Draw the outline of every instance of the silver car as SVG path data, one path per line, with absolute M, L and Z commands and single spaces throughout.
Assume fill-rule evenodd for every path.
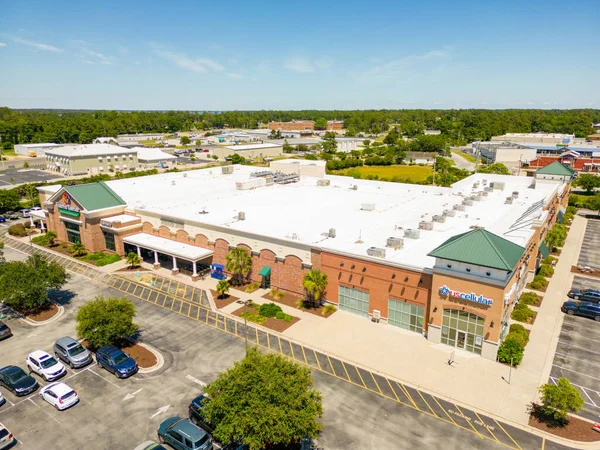
M 93 361 L 91 352 L 86 349 L 76 340 L 70 337 L 63 337 L 56 341 L 54 345 L 54 352 L 57 358 L 63 361 L 72 368 L 77 368 L 85 366 Z

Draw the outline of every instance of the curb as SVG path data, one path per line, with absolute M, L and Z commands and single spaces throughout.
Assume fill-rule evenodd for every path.
M 58 312 L 52 317 L 51 318 L 44 321 L 35 321 L 24 317 L 19 319 L 20 320 L 25 323 L 31 326 L 36 327 L 43 326 L 48 324 L 57 320 L 64 315 L 65 309 L 63 306 L 57 304 L 58 308 Z
M 138 372 L 145 374 L 151 373 L 159 370 L 163 367 L 165 362 L 164 358 L 160 352 L 153 347 L 149 345 L 140 342 L 136 342 L 136 344 L 144 348 L 153 353 L 157 360 L 157 362 L 154 366 L 147 368 L 139 368 Z

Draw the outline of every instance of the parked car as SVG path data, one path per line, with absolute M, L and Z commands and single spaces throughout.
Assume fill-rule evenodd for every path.
M 210 402 L 210 398 L 202 394 L 193 399 L 188 408 L 189 419 L 195 424 L 205 429 L 210 433 L 212 433 L 214 429 L 214 425 L 206 419 L 203 413 L 203 408 Z
M 17 396 L 25 396 L 36 390 L 39 386 L 38 382 L 22 369 L 20 367 L 9 365 L 0 369 L 0 385 L 2 385 L 13 392 Z
M 167 450 L 166 447 L 165 447 L 160 444 L 153 441 L 147 441 L 145 442 L 140 444 L 133 449 L 136 450 Z
M 177 450 L 205 450 L 212 449 L 212 440 L 208 432 L 195 425 L 189 419 L 181 418 L 177 416 L 168 419 L 161 423 L 158 430 L 158 438 L 161 443 L 167 443 Z
M 135 360 L 121 350 L 114 346 L 110 345 L 106 345 L 98 350 L 96 354 L 96 358 L 98 365 L 113 373 L 117 378 L 126 378 L 135 374 L 138 370 L 138 366 Z
M 20 218 L 18 214 L 16 212 L 12 211 L 7 211 L 4 216 L 8 219 L 13 220 L 17 220 Z
M 6 449 L 10 447 L 14 442 L 14 438 L 12 433 L 1 423 L 0 424 L 0 450 Z
M 35 207 L 30 208 L 30 211 L 38 211 L 42 210 L 42 208 L 37 206 L 33 206 Z
M 580 300 L 588 302 L 600 303 L 600 290 L 590 289 L 586 289 L 582 290 L 578 289 L 572 289 L 567 293 L 568 297 L 576 300 Z
M 66 363 L 72 368 L 77 368 L 85 366 L 93 361 L 92 354 L 77 341 L 70 337 L 64 337 L 57 340 L 54 345 L 54 352 L 56 357 Z
M 6 219 L 4 215 L 0 215 L 0 223 L 6 222 L 7 219 Z
M 78 403 L 79 398 L 76 392 L 66 384 L 61 382 L 55 382 L 43 387 L 40 391 L 40 396 L 58 410 L 64 410 Z
M 37 351 L 30 353 L 26 360 L 26 364 L 30 372 L 33 372 L 37 374 L 47 381 L 53 381 L 66 374 L 66 369 L 64 365 L 49 354 L 41 350 L 37 350 Z
M 12 332 L 10 328 L 4 322 L 0 321 L 0 340 L 5 339 L 11 336 L 12 336 Z
M 19 212 L 23 218 L 29 218 L 30 216 L 29 214 L 30 210 L 28 209 L 20 209 Z
M 561 311 L 569 315 L 576 315 L 591 318 L 600 323 L 600 304 L 588 302 L 576 302 L 568 301 L 562 304 Z

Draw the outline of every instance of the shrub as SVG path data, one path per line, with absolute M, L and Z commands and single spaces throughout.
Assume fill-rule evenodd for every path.
M 574 215 L 577 214 L 577 208 L 573 206 L 568 206 L 566 209 L 566 213 Z
M 540 297 L 538 294 L 531 292 L 527 292 L 522 294 L 519 300 L 519 302 L 524 304 L 527 305 L 534 305 L 539 301 Z
M 290 315 L 285 314 L 283 320 L 288 323 L 292 321 L 293 319 L 294 318 Z
M 544 259 L 543 262 L 544 264 L 553 265 L 554 262 L 555 264 L 557 260 L 558 262 L 558 258 L 554 257 L 550 255 Z
M 300 298 L 296 300 L 296 308 L 299 309 L 306 309 L 305 300 Z
M 265 323 L 266 319 L 264 316 L 250 312 L 246 312 L 241 314 L 240 317 L 245 318 L 247 321 L 256 323 L 261 324 L 261 325 Z
M 17 236 L 22 237 L 28 235 L 27 231 L 25 227 L 22 223 L 17 223 L 19 224 L 11 225 L 8 229 L 8 233 L 13 236 Z
M 512 339 L 519 343 L 521 346 L 525 347 L 525 346 L 527 343 L 528 342 L 522 334 L 516 333 L 509 333 L 506 337 L 506 339 Z
M 539 391 L 542 395 L 542 404 L 539 409 L 546 415 L 552 417 L 557 421 L 564 422 L 569 412 L 576 413 L 584 406 L 584 400 L 577 388 L 570 383 L 568 379 L 564 378 L 559 378 L 555 386 L 552 382 L 540 387 Z
M 280 306 L 274 303 L 264 303 L 266 304 L 262 304 L 259 308 L 259 314 L 265 317 L 276 317 L 276 316 L 278 312 L 282 312 L 282 310 Z
M 38 236 L 32 238 L 32 242 L 38 245 L 43 246 L 47 246 L 49 245 L 49 241 L 46 234 Z
M 541 289 L 547 287 L 548 283 L 548 281 L 541 275 L 536 275 L 530 285 L 532 289 Z
M 325 306 L 322 311 L 322 315 L 325 316 L 331 314 L 336 311 L 335 305 L 329 304 Z
M 245 292 L 247 293 L 251 293 L 260 288 L 260 282 L 256 281 L 250 284 L 245 288 Z
M 538 272 L 538 275 L 540 275 L 544 277 L 552 277 L 554 273 L 554 268 L 551 266 L 546 264 L 542 264 Z
M 512 319 L 521 322 L 527 323 L 535 316 L 535 312 L 529 308 L 530 307 L 523 303 L 519 303 L 515 306 L 511 316 Z
M 272 297 L 276 299 L 281 299 L 284 297 L 284 293 L 276 289 L 272 289 L 269 294 Z
M 121 260 L 120 256 L 116 254 L 107 254 L 102 258 L 97 260 L 96 265 L 98 267 L 100 267 L 108 265 L 117 262 Z
M 283 320 L 284 319 L 286 315 L 283 311 L 280 311 L 276 313 L 275 318 Z
M 503 363 L 512 364 L 515 368 L 521 363 L 523 356 L 524 350 L 524 346 L 519 343 L 516 339 L 507 337 L 504 341 L 500 346 L 498 350 L 497 356 L 497 360 Z
M 511 337 L 518 336 L 522 339 L 522 346 L 526 346 L 529 340 L 529 336 L 524 326 L 520 324 L 511 324 L 509 333 L 507 337 Z

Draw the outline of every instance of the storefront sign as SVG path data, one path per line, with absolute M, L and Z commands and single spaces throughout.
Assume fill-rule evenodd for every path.
M 64 205 L 58 205 L 58 210 L 60 214 L 66 215 L 74 217 L 79 217 L 80 215 L 79 209 L 72 207 L 68 207 Z
M 104 227 L 111 228 L 112 228 L 112 223 L 108 221 L 101 220 L 100 225 Z
M 494 300 L 486 298 L 482 295 L 477 295 L 474 293 L 464 293 L 459 291 L 451 290 L 446 286 L 442 286 L 440 289 L 440 295 L 447 296 L 456 298 L 490 306 Z

